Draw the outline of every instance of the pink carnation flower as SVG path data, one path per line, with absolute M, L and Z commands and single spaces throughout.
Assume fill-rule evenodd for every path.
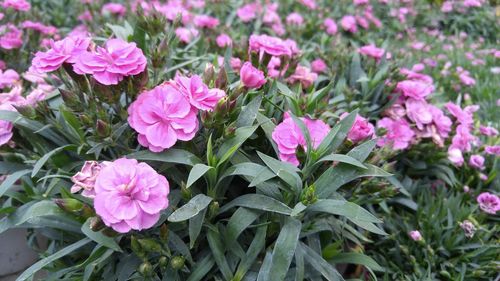
M 482 192 L 477 198 L 477 202 L 478 202 L 481 209 L 486 213 L 495 215 L 498 210 L 499 212 L 500 208 L 500 199 L 497 195 L 487 192 Z
M 229 46 L 232 46 L 232 40 L 230 36 L 226 34 L 220 34 L 216 39 L 217 46 L 219 46 L 221 48 Z
M 88 48 L 90 44 L 90 38 L 67 37 L 57 42 L 52 41 L 50 42 L 51 48 L 44 52 L 38 51 L 33 59 L 32 64 L 33 69 L 37 72 L 44 73 L 50 72 L 54 71 L 58 69 L 65 63 L 76 63 L 79 55 L 85 52 Z
M 470 166 L 480 170 L 482 170 L 485 168 L 484 164 L 485 160 L 483 156 L 479 155 L 472 155 L 469 160 L 469 164 Z
M 289 43 L 279 38 L 266 35 L 251 35 L 249 41 L 249 51 L 258 51 L 261 57 L 265 53 L 266 53 L 272 56 L 286 56 L 290 57 L 293 53 Z
M 418 230 L 414 230 L 409 232 L 409 236 L 410 236 L 412 240 L 417 241 L 421 241 L 423 238 L 421 234 Z
M 1 5 L 2 5 L 2 7 L 6 9 L 11 8 L 18 11 L 29 11 L 31 7 L 30 3 L 25 0 L 4 0 Z
M 207 15 L 196 15 L 194 19 L 194 23 L 197 27 L 201 28 L 205 28 L 212 29 L 219 25 L 219 23 L 220 23 L 218 19 Z
M 411 143 L 415 135 L 413 131 L 410 127 L 407 121 L 403 119 L 395 120 L 385 117 L 377 122 L 377 127 L 386 129 L 386 134 L 380 138 L 377 144 L 380 146 L 391 145 L 393 149 L 398 150 L 402 149 L 406 149 Z
M 300 66 L 297 66 L 295 71 L 288 79 L 289 82 L 293 84 L 294 83 L 299 82 L 301 83 L 303 88 L 308 88 L 317 80 L 318 76 L 315 72 L 311 72 L 311 71 L 308 67 L 302 66 L 298 65 Z
M 194 75 L 191 77 L 185 77 L 179 75 L 175 77 L 175 81 L 181 92 L 183 94 L 188 98 L 191 105 L 201 110 L 206 110 L 210 111 L 214 110 L 219 100 L 225 96 L 225 92 L 222 90 L 216 88 L 212 89 L 208 89 L 207 85 L 204 84 L 200 76 Z
M 192 41 L 192 39 L 193 39 L 199 35 L 199 31 L 193 28 L 188 28 L 180 27 L 175 30 L 176 35 L 179 39 L 180 41 L 184 43 L 188 43 Z
M 126 13 L 126 7 L 123 5 L 119 3 L 107 3 L 103 5 L 102 9 L 102 13 L 106 13 L 113 14 L 121 16 L 124 16 Z
M 356 19 L 354 16 L 350 15 L 345 15 L 347 16 L 342 17 L 341 21 L 341 25 L 344 30 L 349 32 L 351 33 L 355 33 L 358 31 L 357 26 Z
M 15 26 L 11 24 L 7 24 L 7 25 L 0 26 L 0 47 L 7 50 L 19 48 L 21 47 L 23 43 L 22 36 L 22 31 Z
M 257 13 L 260 12 L 261 8 L 258 3 L 251 3 L 244 5 L 237 10 L 237 15 L 241 21 L 245 23 L 249 22 L 257 17 Z
M 324 21 L 323 25 L 325 26 L 327 34 L 331 35 L 335 35 L 337 33 L 338 29 L 337 25 L 334 20 L 330 18 L 326 18 Z
M 71 193 L 76 193 L 83 189 L 82 195 L 89 198 L 94 198 L 95 196 L 94 188 L 96 179 L 100 172 L 102 167 L 97 161 L 86 161 L 83 166 L 80 172 L 76 173 L 71 179 L 74 184 L 71 189 Z
M 106 43 L 104 48 L 98 46 L 95 53 L 87 52 L 81 53 L 77 61 L 74 65 L 75 72 L 79 74 L 92 74 L 95 80 L 104 85 L 116 85 L 126 76 L 136 75 L 144 71 L 146 67 L 147 61 L 141 49 L 137 47 L 135 43 L 128 43 L 120 39 L 109 39 Z
M 463 155 L 461 150 L 457 148 L 450 147 L 448 150 L 448 160 L 454 165 L 458 167 L 462 166 L 464 162 L 464 160 Z
M 13 124 L 10 122 L 4 120 L 0 120 L 0 146 L 2 146 L 10 141 L 13 135 Z M 1 104 L 0 102 L 0 110 L 5 110 L 12 111 L 16 110 L 9 104 L 5 103 Z
M 263 72 L 260 70 L 256 68 L 249 62 L 245 62 L 241 68 L 240 71 L 240 77 L 241 81 L 245 87 L 250 88 L 259 88 L 265 84 L 266 80 Z
M 326 71 L 327 70 L 327 66 L 325 62 L 320 58 L 318 58 L 311 62 L 311 68 L 313 72 L 318 73 L 322 73 Z
M 355 119 L 355 121 L 353 125 L 349 131 L 347 137 L 351 142 L 356 143 L 357 143 L 366 139 L 373 136 L 375 131 L 373 126 L 367 119 L 363 117 L 358 114 Z M 345 118 L 348 114 L 349 113 L 344 113 L 340 116 L 340 120 L 341 119 Z
M 493 146 L 486 146 L 485 149 L 485 153 L 492 155 L 500 156 L 500 145 L 495 145 Z
M 362 54 L 373 58 L 378 61 L 379 60 L 382 58 L 386 51 L 385 50 L 381 48 L 377 48 L 375 45 L 371 44 L 369 45 L 367 45 L 360 48 L 359 51 Z
M 154 152 L 160 152 L 173 146 L 179 140 L 188 141 L 194 138 L 198 128 L 197 108 L 192 107 L 188 98 L 178 88 L 174 82 L 167 82 L 149 91 L 141 93 L 136 100 L 131 105 L 128 110 L 129 115 L 128 120 L 130 126 L 139 133 L 138 138 L 139 143 Z
M 317 5 L 315 0 L 299 0 L 299 2 L 308 8 L 312 10 L 316 9 L 316 7 Z
M 481 134 L 485 135 L 486 136 L 495 136 L 499 134 L 498 130 L 492 127 L 488 126 L 483 126 L 481 125 L 479 129 Z M 0 84 L 1 86 L 1 81 Z
M 0 70 L 0 89 L 4 88 L 5 87 L 10 87 L 17 83 L 18 83 L 20 78 L 18 73 L 15 70 L 9 69 L 4 72 L 5 71 Z
M 433 116 L 431 110 L 431 108 L 428 103 L 424 100 L 417 100 L 410 98 L 405 101 L 407 117 L 416 124 L 418 129 L 422 130 L 424 126 L 430 124 L 433 120 Z
M 111 227 L 116 231 L 122 233 L 126 233 L 132 230 L 141 230 L 150 228 L 160 219 L 160 212 L 168 207 L 169 201 L 167 197 L 169 193 L 169 184 L 165 177 L 159 174 L 151 167 L 145 163 L 139 163 L 134 159 L 128 159 L 122 158 L 111 162 L 105 163 L 95 182 L 95 192 L 94 205 L 96 212 L 102 219 L 106 225 Z
M 285 113 L 283 122 L 276 126 L 272 134 L 272 138 L 278 146 L 279 153 L 279 157 L 282 161 L 290 163 L 298 167 L 299 163 L 296 154 L 296 150 L 300 145 L 305 151 L 307 148 L 307 143 L 299 127 L 293 120 L 288 113 Z M 318 147 L 329 132 L 330 128 L 327 124 L 320 120 L 312 120 L 308 118 L 301 118 L 309 132 L 312 148 L 315 149 Z
M 405 97 L 412 98 L 416 100 L 423 100 L 430 94 L 434 91 L 434 87 L 432 84 L 419 80 L 406 80 L 397 82 L 396 91 L 402 93 Z
M 304 21 L 303 17 L 298 13 L 294 13 L 296 12 L 289 14 L 286 19 L 286 23 L 289 25 L 295 25 L 299 26 L 303 25 Z
M 471 126 L 474 122 L 473 117 L 473 113 L 479 109 L 479 106 L 475 105 L 467 106 L 463 109 L 459 108 L 461 107 L 451 102 L 448 102 L 445 106 L 450 113 L 456 118 L 459 123 L 463 125 L 468 127 Z

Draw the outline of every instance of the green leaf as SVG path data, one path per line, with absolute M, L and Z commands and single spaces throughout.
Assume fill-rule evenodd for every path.
M 20 179 L 31 172 L 31 170 L 22 170 L 20 171 L 14 172 L 14 173 L 6 177 L 5 179 L 0 186 L 0 197 L 2 197 L 8 189 L 12 186 Z
M 241 196 L 240 196 L 222 207 L 219 212 L 219 214 L 223 213 L 234 207 L 243 207 L 265 211 L 269 212 L 273 212 L 287 215 L 291 214 L 292 209 L 287 206 L 281 202 L 277 200 L 267 196 L 259 194 L 246 194 Z
M 277 239 L 273 250 L 270 267 L 267 277 L 265 280 L 270 281 L 280 280 L 284 280 L 294 256 L 298 241 L 301 230 L 301 222 L 293 218 L 287 218 L 286 222 L 281 231 Z
M 212 254 L 220 271 L 226 280 L 231 280 L 233 277 L 233 275 L 226 258 L 224 254 L 225 250 L 224 245 L 220 238 L 220 234 L 212 229 L 207 232 L 207 238 L 209 246 L 212 252 Z
M 330 259 L 329 258 L 329 262 L 334 263 L 357 264 L 359 264 L 364 266 L 372 270 L 377 271 L 384 272 L 385 270 L 384 268 L 380 266 L 377 262 L 370 257 L 366 255 L 360 253 L 356 253 L 352 252 L 353 253 L 340 253 Z
M 342 281 L 344 280 L 342 276 L 336 269 L 336 268 L 323 259 L 321 255 L 317 253 L 304 243 L 300 242 L 297 247 L 297 251 L 301 251 L 304 255 L 304 259 L 315 269 L 322 274 L 323 277 L 330 281 Z
M 352 127 L 358 113 L 358 110 L 354 110 L 341 120 L 339 122 L 324 139 L 319 146 L 317 150 L 319 151 L 320 155 L 328 154 L 336 150 L 344 141 L 347 136 L 349 131 Z
M 91 229 L 90 228 L 90 222 L 93 218 L 88 218 L 86 222 L 82 225 L 81 230 L 87 237 L 91 239 L 95 242 L 106 247 L 118 252 L 122 252 L 121 248 L 120 247 L 113 238 L 109 237 L 105 235 L 100 232 L 95 232 Z
M 53 155 L 58 153 L 64 150 L 66 150 L 70 148 L 74 148 L 77 146 L 73 145 L 64 145 L 66 146 L 59 147 L 47 153 L 41 158 L 36 162 L 33 168 L 31 175 L 31 177 L 35 177 L 38 173 L 40 170 L 45 164 Z
M 193 217 L 189 219 L 189 229 L 188 229 L 190 241 L 190 248 L 193 248 L 198 237 L 201 231 L 205 217 L 207 209 L 206 208 Z
M 262 96 L 257 96 L 249 103 L 243 108 L 242 109 L 236 121 L 236 127 L 242 127 L 254 125 L 253 124 L 257 116 L 262 100 Z
M 124 26 L 117 25 L 113 25 L 108 23 L 105 25 L 109 28 L 110 28 L 117 38 L 119 38 L 125 41 L 128 41 L 129 36 L 133 36 L 134 31 L 131 25 L 126 21 L 125 22 Z
M 79 136 L 80 140 L 83 140 L 85 135 L 82 129 L 81 130 L 82 124 L 81 126 L 80 122 L 76 116 L 71 112 L 67 110 L 63 107 L 61 106 L 59 110 L 65 121 L 68 123 L 78 136 Z
M 329 161 L 338 162 L 349 164 L 363 169 L 367 169 L 365 165 L 359 161 L 354 158 L 347 155 L 337 154 L 330 154 L 332 155 L 328 155 L 320 159 L 319 162 Z
M 168 163 L 182 164 L 186 165 L 193 166 L 201 162 L 201 160 L 192 153 L 185 150 L 173 148 L 163 152 L 159 153 L 154 153 L 148 150 L 141 151 L 127 155 L 127 158 L 131 158 L 143 161 L 156 161 Z
M 197 164 L 195 165 L 194 165 L 189 174 L 186 186 L 186 188 L 188 188 L 195 182 L 200 178 L 208 171 L 214 168 L 203 164 Z
M 217 154 L 219 159 L 218 165 L 226 162 L 241 146 L 255 131 L 259 126 L 248 126 L 246 127 L 241 127 L 236 129 L 234 137 L 227 140 L 222 144 Z
M 92 241 L 92 240 L 88 238 L 83 239 L 70 245 L 51 255 L 37 262 L 24 271 L 15 281 L 22 281 L 27 280 L 31 277 L 37 272 L 42 269 L 47 265 L 51 264 L 55 261 L 75 251 L 84 246 Z
M 263 248 L 264 250 L 267 227 L 267 225 L 259 227 L 246 253 L 245 257 L 242 258 L 240 263 L 235 273 L 233 281 L 238 281 L 242 280 L 245 275 L 257 259 Z
M 227 243 L 234 243 L 240 234 L 249 226 L 260 216 L 260 212 L 241 207 L 240 206 L 234 213 L 229 220 L 227 224 L 225 236 Z
M 205 256 L 202 260 L 197 262 L 191 273 L 189 277 L 186 281 L 198 281 L 203 279 L 214 265 L 215 265 L 215 262 L 213 256 L 209 254 L 209 255 Z
M 181 207 L 172 213 L 167 219 L 171 222 L 178 222 L 187 220 L 197 215 L 201 211 L 207 207 L 213 199 L 203 194 L 199 194 L 194 197 L 186 204 Z
M 293 190 L 298 194 L 302 191 L 302 178 L 296 173 L 300 170 L 289 163 L 288 163 L 275 159 L 257 151 L 258 155 L 263 161 L 274 173 L 277 176 L 285 182 L 291 187 L 295 189 Z
M 66 213 L 59 208 L 54 202 L 47 200 L 42 201 L 33 201 L 29 203 L 25 204 L 18 208 L 15 212 L 4 218 L 0 219 L 0 233 L 4 232 L 8 229 L 14 227 L 19 226 L 31 220 L 36 220 L 41 217 L 50 216 L 61 216 L 66 217 Z

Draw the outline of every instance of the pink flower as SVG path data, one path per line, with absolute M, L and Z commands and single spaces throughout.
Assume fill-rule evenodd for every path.
M 311 63 L 311 67 L 312 71 L 318 73 L 322 73 L 326 71 L 327 70 L 327 66 L 325 62 L 322 59 L 318 58 Z
M 464 160 L 461 149 L 450 147 L 448 150 L 448 158 L 451 163 L 456 166 L 459 167 L 463 165 L 464 161 Z
M 342 17 L 341 21 L 341 25 L 344 30 L 347 31 L 351 33 L 356 33 L 358 29 L 357 28 L 356 18 L 354 16 L 350 15 L 345 15 L 347 16 Z
M 494 136 L 498 135 L 498 130 L 495 129 L 495 128 L 488 126 L 482 126 L 481 124 L 480 129 L 480 133 L 486 136 Z M 1 86 L 1 82 L 0 84 Z
M 104 49 L 103 47 L 97 47 L 96 53 L 86 52 L 81 53 L 77 61 L 74 65 L 75 72 L 79 74 L 92 74 L 95 80 L 104 85 L 115 85 L 122 81 L 125 76 L 137 75 L 145 70 L 147 61 L 141 49 L 136 47 L 136 43 L 129 43 L 119 39 L 111 39 L 106 42 Z
M 217 45 L 221 48 L 229 46 L 232 46 L 232 40 L 230 36 L 226 34 L 219 34 L 221 35 L 217 36 L 216 41 Z
M 252 3 L 244 5 L 237 10 L 237 15 L 243 23 L 244 22 L 248 22 L 256 18 L 257 14 L 260 10 L 261 9 L 258 3 Z
M 298 13 L 294 13 L 296 12 L 289 14 L 286 19 L 286 23 L 290 25 L 295 25 L 299 26 L 303 25 L 304 21 L 303 17 Z
M 316 9 L 316 4 L 315 0 L 299 0 L 300 3 L 312 10 Z
M 469 72 L 468 71 L 464 71 L 459 74 L 459 78 L 462 83 L 463 84 L 467 86 L 472 86 L 476 84 L 476 80 L 469 76 Z
M 432 113 L 429 104 L 424 100 L 417 100 L 410 98 L 405 101 L 407 116 L 416 124 L 418 129 L 422 130 L 424 125 L 430 124 L 433 119 Z
M 20 78 L 18 73 L 15 70 L 9 69 L 4 72 L 5 71 L 0 70 L 0 89 L 4 88 L 5 87 L 10 87 L 17 83 L 18 83 Z
M 382 58 L 386 51 L 385 50 L 381 48 L 377 48 L 374 44 L 371 44 L 361 47 L 359 50 L 360 53 L 366 55 L 375 59 L 378 61 L 379 60 Z
M 476 0 L 464 0 L 463 5 L 466 7 L 481 7 L 482 5 L 482 1 Z
M 106 13 L 113 14 L 121 16 L 124 16 L 126 13 L 126 7 L 123 5 L 119 3 L 107 3 L 103 5 L 102 9 L 102 13 Z
M 479 204 L 479 207 L 486 213 L 495 215 L 498 210 L 499 212 L 500 208 L 500 199 L 497 195 L 487 192 L 483 192 L 476 199 Z
M 193 139 L 198 129 L 198 121 L 196 108 L 192 107 L 189 100 L 173 82 L 166 82 L 151 90 L 141 93 L 137 99 L 131 105 L 128 110 L 129 115 L 128 120 L 129 125 L 138 132 L 138 139 L 139 143 L 154 152 L 160 152 L 173 146 L 178 140 L 187 141 Z M 203 100 L 196 100 L 203 105 Z
M 38 51 L 33 59 L 32 64 L 33 69 L 37 72 L 44 73 L 50 72 L 54 71 L 58 69 L 65 63 L 76 63 L 79 56 L 87 50 L 89 46 L 90 42 L 90 38 L 67 37 L 62 40 L 56 42 L 52 41 L 50 43 L 51 47 L 52 48 L 44 52 Z
M 13 124 L 10 122 L 4 120 L 0 120 L 0 146 L 2 146 L 10 141 L 13 135 L 12 128 L 13 130 Z M 6 103 L 0 103 L 0 110 L 4 110 L 13 111 L 15 110 L 10 104 Z
M 215 89 L 208 89 L 207 85 L 204 84 L 200 76 L 194 75 L 191 77 L 186 77 L 178 75 L 175 78 L 175 82 L 182 94 L 188 98 L 191 105 L 201 110 L 213 111 L 219 100 L 225 96 L 225 92 L 222 90 L 214 88 Z
M 205 28 L 212 29 L 219 25 L 219 23 L 220 23 L 218 19 L 207 15 L 196 15 L 194 19 L 194 23 L 197 27 L 201 28 Z
M 365 118 L 359 115 L 357 115 L 355 119 L 355 121 L 353 125 L 349 131 L 347 137 L 351 142 L 356 143 L 357 143 L 366 139 L 373 136 L 375 131 L 374 130 L 374 126 Z M 341 119 L 345 118 L 348 114 L 349 113 L 344 113 L 340 116 L 340 120 Z
M 96 212 L 102 219 L 106 225 L 111 227 L 116 231 L 122 233 L 126 233 L 133 229 L 138 231 L 152 227 L 160 219 L 160 212 L 168 207 L 169 201 L 167 197 L 169 193 L 169 184 L 165 177 L 159 174 L 151 167 L 145 163 L 139 163 L 134 159 L 121 158 L 112 162 L 106 162 L 95 182 L 95 192 L 94 205 Z
M 468 106 L 463 109 L 462 109 L 457 105 L 450 102 L 448 102 L 445 106 L 450 113 L 456 118 L 459 123 L 463 125 L 468 127 L 472 125 L 474 122 L 473 117 L 473 113 L 479 109 L 479 106 L 475 105 Z
M 377 144 L 380 146 L 391 145 L 393 149 L 399 150 L 402 149 L 406 149 L 410 144 L 414 138 L 415 134 L 411 129 L 407 121 L 403 119 L 395 120 L 385 117 L 377 122 L 377 127 L 386 129 L 386 134 L 380 138 Z
M 82 195 L 86 197 L 93 198 L 95 197 L 94 187 L 95 185 L 96 179 L 99 174 L 101 170 L 101 165 L 96 161 L 86 161 L 83 166 L 80 172 L 76 173 L 71 179 L 74 184 L 71 189 L 71 193 L 76 193 L 83 189 Z
M 452 142 L 451 146 L 454 148 L 458 148 L 462 151 L 469 151 L 472 149 L 472 145 L 474 145 L 478 143 L 478 138 L 471 134 L 470 129 L 470 128 L 464 125 L 458 125 L 456 129 L 456 133 L 454 137 L 452 138 Z
M 421 234 L 418 230 L 412 230 L 414 231 L 410 231 L 409 234 L 410 238 L 415 241 L 421 241 L 423 238 Z
M 492 155 L 500 156 L 500 145 L 495 145 L 493 146 L 486 146 L 485 149 L 485 153 Z
M 326 32 L 330 35 L 334 35 L 337 33 L 338 29 L 337 25 L 334 20 L 330 18 L 326 18 L 324 21 L 323 25 L 325 26 L 326 30 Z
M 6 9 L 11 8 L 18 11 L 26 11 L 30 10 L 31 6 L 30 3 L 25 0 L 4 0 L 1 5 L 2 5 L 2 7 Z
M 299 163 L 296 154 L 296 149 L 300 146 L 305 150 L 307 150 L 307 143 L 299 127 L 293 120 L 288 113 L 285 113 L 283 122 L 276 126 L 272 134 L 272 138 L 278 146 L 279 153 L 279 157 L 282 161 L 290 163 L 298 167 Z M 321 120 L 312 120 L 308 118 L 301 118 L 309 132 L 312 148 L 315 149 L 319 146 L 330 130 L 330 127 Z
M 402 93 L 405 97 L 412 98 L 416 100 L 423 100 L 430 94 L 435 90 L 433 85 L 420 80 L 405 80 L 397 83 L 396 91 Z
M 299 82 L 301 83 L 303 88 L 308 88 L 317 80 L 318 76 L 316 73 L 312 72 L 311 71 L 308 67 L 302 66 L 298 65 L 300 66 L 297 66 L 295 71 L 288 79 L 289 82 L 293 84 L 294 83 Z
M 0 47 L 7 50 L 19 48 L 21 47 L 23 43 L 22 36 L 22 31 L 15 26 L 11 24 L 7 24 L 7 25 L 0 26 Z
M 278 56 L 276 57 L 285 56 L 292 57 L 292 49 L 290 48 L 290 44 L 279 38 L 266 35 L 251 35 L 249 41 L 249 51 L 255 51 L 259 52 L 261 58 L 265 52 L 266 53 L 272 56 Z
M 449 12 L 453 11 L 453 2 L 451 1 L 447 1 L 443 2 L 443 3 L 441 7 L 441 12 L 445 13 L 449 13 Z
M 188 43 L 192 41 L 192 39 L 198 36 L 199 35 L 199 31 L 193 28 L 188 28 L 180 27 L 175 30 L 176 35 L 179 39 L 180 41 L 184 43 Z
M 467 238 L 472 238 L 474 235 L 476 231 L 476 227 L 475 226 L 472 222 L 468 220 L 465 220 L 458 225 L 463 229 L 464 233 Z
M 22 27 L 26 29 L 32 29 L 40 32 L 43 34 L 48 35 L 52 35 L 56 33 L 58 31 L 56 27 L 51 26 L 47 26 L 39 22 L 35 22 L 27 20 L 22 23 Z
M 484 163 L 485 160 L 483 156 L 479 155 L 472 155 L 469 160 L 469 165 L 477 169 L 482 170 L 485 168 Z
M 241 68 L 240 71 L 240 77 L 241 81 L 245 87 L 250 88 L 259 88 L 266 83 L 266 80 L 263 72 L 260 70 L 254 67 L 253 66 L 250 62 L 245 62 Z
M 353 0 L 353 3 L 356 5 L 364 5 L 369 3 L 369 0 Z

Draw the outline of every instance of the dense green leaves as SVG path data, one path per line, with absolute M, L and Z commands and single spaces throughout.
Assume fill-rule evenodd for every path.
M 169 221 L 174 222 L 179 222 L 187 220 L 197 215 L 201 211 L 205 209 L 213 199 L 209 197 L 202 194 L 199 194 L 194 197 L 186 204 L 182 206 L 171 214 L 168 218 Z

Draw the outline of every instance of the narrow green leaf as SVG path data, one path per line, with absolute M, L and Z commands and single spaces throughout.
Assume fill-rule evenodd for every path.
M 195 182 L 200 178 L 208 171 L 214 168 L 203 164 L 198 164 L 194 165 L 189 174 L 186 186 L 188 188 Z
M 233 277 L 233 275 L 225 256 L 225 248 L 223 243 L 220 238 L 220 234 L 211 229 L 207 233 L 207 238 L 209 246 L 212 252 L 212 254 L 220 271 L 226 280 L 231 280 Z
M 245 257 L 241 261 L 236 271 L 233 281 L 238 281 L 242 280 L 245 275 L 257 259 L 257 258 L 260 253 L 264 248 L 267 228 L 267 224 L 263 226 L 259 227 L 247 251 Z
M 144 161 L 156 161 L 168 163 L 182 164 L 186 165 L 193 166 L 201 162 L 201 160 L 192 153 L 185 150 L 173 148 L 163 152 L 159 153 L 154 153 L 148 150 L 144 150 L 127 155 L 127 158 L 131 158 Z
M 24 176 L 30 173 L 33 170 L 23 170 L 15 172 L 14 173 L 6 177 L 5 179 L 0 186 L 0 197 L 4 195 L 7 190 L 12 186 L 20 179 Z
M 214 259 L 212 255 L 206 255 L 202 260 L 197 262 L 190 275 L 186 281 L 198 281 L 203 279 L 210 270 L 215 264 L 215 263 Z
M 24 271 L 15 281 L 22 281 L 27 280 L 31 277 L 37 272 L 42 269 L 46 266 L 63 257 L 75 251 L 84 246 L 92 241 L 92 240 L 88 238 L 83 239 L 70 245 L 51 255 L 37 262 Z
M 186 204 L 182 206 L 171 214 L 168 218 L 168 221 L 173 222 L 178 222 L 187 220 L 197 215 L 201 211 L 206 208 L 213 199 L 203 194 L 199 194 L 194 197 Z
M 297 247 L 297 251 L 301 251 L 304 255 L 304 259 L 315 269 L 323 275 L 327 280 L 332 281 L 342 281 L 344 280 L 342 276 L 335 267 L 331 265 L 326 261 L 317 253 L 301 241 Z
M 262 96 L 257 96 L 249 103 L 244 107 L 243 108 L 236 121 L 236 127 L 242 127 L 254 125 L 253 124 L 256 118 L 262 101 Z
M 227 211 L 232 208 L 237 206 L 249 208 L 259 210 L 278 213 L 287 215 L 291 214 L 292 209 L 287 206 L 281 202 L 270 197 L 264 195 L 258 194 L 246 194 L 241 196 L 240 196 L 222 207 L 219 212 L 219 214 Z
M 13 213 L 6 217 L 0 218 L 0 234 L 10 228 L 19 226 L 31 220 L 36 220 L 41 217 L 52 216 L 57 216 L 66 217 L 66 213 L 59 208 L 54 202 L 47 200 L 42 201 L 33 201 L 29 203 L 25 204 L 20 207 Z
M 234 243 L 240 234 L 249 226 L 259 217 L 261 213 L 257 211 L 241 207 L 234 212 L 234 213 L 229 220 L 227 224 L 225 236 L 227 243 Z
M 246 127 L 241 127 L 236 129 L 234 137 L 227 140 L 222 144 L 217 154 L 219 159 L 218 165 L 226 162 L 241 146 L 255 131 L 259 126 L 248 126 Z
M 301 222 L 293 218 L 287 218 L 286 222 L 281 231 L 276 241 L 273 251 L 270 268 L 269 272 L 265 280 L 269 281 L 284 280 L 289 268 L 295 253 L 301 229 Z
M 378 264 L 375 260 L 368 256 L 360 253 L 349 252 L 351 253 L 340 253 L 329 259 L 327 260 L 330 262 L 335 264 L 339 263 L 348 264 L 357 264 L 362 265 L 370 269 L 376 271 L 383 272 L 386 270 Z
M 207 209 L 206 208 L 193 217 L 189 219 L 189 229 L 188 229 L 190 241 L 190 246 L 191 250 L 194 246 L 196 241 L 201 231 L 205 217 Z
M 354 158 L 347 155 L 337 154 L 330 154 L 320 159 L 319 162 L 329 161 L 338 162 L 349 164 L 363 169 L 367 169 L 365 165 L 359 161 Z
M 95 232 L 91 229 L 90 228 L 90 222 L 92 218 L 90 218 L 82 225 L 81 230 L 87 237 L 91 239 L 95 242 L 106 247 L 118 252 L 122 252 L 121 248 L 120 247 L 113 238 L 109 237 L 105 235 L 100 232 Z
M 45 164 L 53 155 L 58 153 L 64 150 L 66 150 L 70 148 L 74 148 L 77 146 L 73 145 L 64 145 L 66 146 L 59 147 L 47 153 L 41 158 L 36 162 L 33 168 L 31 175 L 31 177 L 35 177 L 38 173 L 40 170 Z

